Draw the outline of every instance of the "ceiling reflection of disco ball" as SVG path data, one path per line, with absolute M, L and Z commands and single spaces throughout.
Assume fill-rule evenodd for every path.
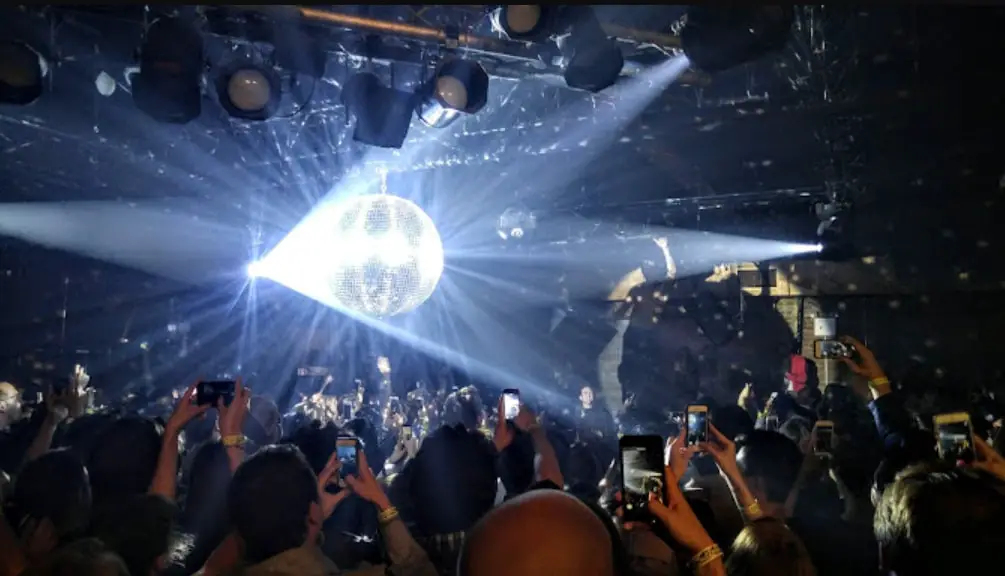
M 382 194 L 355 197 L 339 203 L 336 209 L 335 229 L 332 233 L 333 265 L 329 284 L 338 303 L 350 310 L 372 316 L 391 316 L 414 310 L 432 295 L 443 271 L 444 259 L 442 242 L 431 218 L 415 204 L 403 198 Z

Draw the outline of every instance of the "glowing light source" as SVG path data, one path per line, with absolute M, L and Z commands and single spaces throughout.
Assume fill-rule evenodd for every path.
M 327 240 L 325 250 L 330 252 L 325 258 L 332 267 L 327 281 L 332 294 L 339 304 L 348 309 L 371 316 L 391 316 L 414 310 L 432 295 L 443 271 L 444 261 L 442 241 L 431 218 L 415 204 L 405 199 L 389 195 L 367 195 L 353 198 L 339 204 L 334 212 L 331 234 Z
M 272 116 L 278 107 L 281 99 L 280 79 L 274 70 L 266 66 L 257 65 L 250 62 L 235 62 L 216 77 L 216 89 L 221 106 L 233 117 L 249 120 L 265 120 Z
M 451 123 L 463 114 L 475 114 L 486 105 L 489 85 L 489 76 L 482 66 L 477 62 L 459 59 L 454 59 L 446 62 L 440 67 L 432 81 L 427 84 L 423 98 L 417 109 L 418 116 L 422 122 L 431 127 L 441 128 Z
M 250 263 L 247 267 L 247 272 L 248 276 L 252 278 L 256 278 L 264 275 L 264 267 L 263 262 L 257 261 Z
M 493 12 L 490 17 L 493 29 L 503 33 L 512 40 L 529 41 L 538 41 L 544 39 L 550 32 L 552 16 L 555 7 L 543 5 L 502 5 Z

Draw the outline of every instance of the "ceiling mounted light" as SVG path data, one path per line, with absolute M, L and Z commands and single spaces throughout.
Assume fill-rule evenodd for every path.
M 593 10 L 590 6 L 568 6 L 564 14 L 571 26 L 569 34 L 561 39 L 559 43 L 565 62 L 564 79 L 568 87 L 593 92 L 599 92 L 613 85 L 620 75 L 625 63 L 623 54 L 617 42 L 607 36 Z
M 47 63 L 41 55 L 27 44 L 19 41 L 0 42 L 0 103 L 20 105 L 30 104 L 39 98 L 43 91 L 43 80 L 47 72 Z
M 402 91 L 385 85 L 372 73 L 361 73 L 350 76 L 342 91 L 341 99 L 348 115 L 355 120 L 352 138 L 360 143 L 383 148 L 401 148 L 407 135 L 415 107 L 415 95 L 411 92 Z
M 420 120 L 428 126 L 438 128 L 445 127 L 462 115 L 476 113 L 486 105 L 489 83 L 489 76 L 482 66 L 474 61 L 456 59 L 443 63 L 432 80 L 427 84 L 422 93 L 422 98 L 417 111 Z
M 274 115 L 280 104 L 282 93 L 280 77 L 273 68 L 245 61 L 239 61 L 231 64 L 217 75 L 215 84 L 218 98 L 221 105 L 231 117 L 247 120 L 266 120 Z
M 680 34 L 681 42 L 686 55 L 694 65 L 707 72 L 719 72 L 755 60 L 773 51 L 780 50 L 786 45 L 794 19 L 793 6 L 763 5 L 734 5 L 704 4 L 689 7 L 684 26 Z
M 503 34 L 509 39 L 521 41 L 540 41 L 551 35 L 554 16 L 554 7 L 542 5 L 501 5 L 491 13 L 490 18 L 493 29 Z
M 162 18 L 153 22 L 148 29 L 140 53 L 140 72 L 133 77 L 132 84 L 134 104 L 142 111 L 156 120 L 171 123 L 186 123 L 198 117 L 201 112 L 203 60 L 203 42 L 201 34 L 194 26 L 177 18 Z

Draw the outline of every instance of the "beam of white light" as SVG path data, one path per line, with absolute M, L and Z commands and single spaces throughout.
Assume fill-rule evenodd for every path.
M 0 205 L 0 234 L 50 248 L 61 250 L 185 282 L 198 283 L 220 277 L 222 272 L 247 259 L 248 233 L 243 227 L 201 217 L 191 206 L 168 202 L 129 204 L 107 201 L 83 201 L 62 203 L 25 203 Z

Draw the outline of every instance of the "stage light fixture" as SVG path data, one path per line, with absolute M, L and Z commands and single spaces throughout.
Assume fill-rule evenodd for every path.
M 282 96 L 281 81 L 275 70 L 267 66 L 247 61 L 232 62 L 216 76 L 216 90 L 220 104 L 230 116 L 241 119 L 258 121 L 267 119 L 274 115 L 279 106 Z
M 464 114 L 473 114 L 482 109 L 487 101 L 489 82 L 489 75 L 479 63 L 467 60 L 455 59 L 443 62 L 434 77 L 422 90 L 422 98 L 417 109 L 418 118 L 428 126 L 436 128 L 445 127 Z
M 548 37 L 552 32 L 552 26 L 554 18 L 555 7 L 542 5 L 501 5 L 491 13 L 490 18 L 493 29 L 503 34 L 510 39 L 520 41 L 539 41 Z
M 199 30 L 189 23 L 179 18 L 168 17 L 155 20 L 147 30 L 140 52 L 140 71 L 132 78 L 132 91 L 135 105 L 146 114 L 161 122 L 183 124 L 197 118 L 201 112 L 203 60 L 203 40 Z
M 40 97 L 43 91 L 43 82 L 48 66 L 46 60 L 35 50 L 27 44 L 19 41 L 8 41 L 0 43 L 0 103 L 19 105 L 24 105 L 32 103 Z
M 717 72 L 755 60 L 773 51 L 780 50 L 786 45 L 794 19 L 794 10 L 792 6 L 745 4 L 727 6 L 713 3 L 690 6 L 680 36 L 685 54 L 695 66 L 707 72 Z
M 353 139 L 360 143 L 383 148 L 401 148 L 407 135 L 415 108 L 416 97 L 414 93 L 400 90 L 384 85 L 373 73 L 361 73 L 350 76 L 343 89 L 341 99 L 348 115 L 355 120 Z
M 570 23 L 570 33 L 560 39 L 559 44 L 565 63 L 564 79 L 568 87 L 593 92 L 599 92 L 613 85 L 620 75 L 625 63 L 623 55 L 617 41 L 608 37 L 590 6 L 567 6 L 564 13 L 565 20 Z

